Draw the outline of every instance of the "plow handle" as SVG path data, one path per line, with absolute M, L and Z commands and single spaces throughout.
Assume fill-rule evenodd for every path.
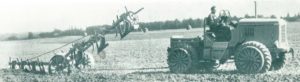
M 133 13 L 134 14 L 136 14 L 143 10 L 145 8 L 140 8 L 140 9 Z

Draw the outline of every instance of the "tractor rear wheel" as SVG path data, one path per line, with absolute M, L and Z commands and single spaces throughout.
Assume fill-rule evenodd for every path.
M 173 50 L 168 51 L 168 57 L 167 62 L 169 66 L 170 71 L 174 73 L 187 73 L 194 70 L 197 67 L 195 67 L 197 63 L 198 62 L 192 62 L 197 60 L 194 58 L 197 58 L 194 50 L 191 46 L 187 45 L 183 45 L 183 46 L 177 48 L 171 49 Z
M 279 53 L 278 57 L 279 55 L 279 57 L 272 61 L 272 65 L 271 70 L 278 70 L 284 67 L 284 66 L 286 62 L 286 55 L 285 57 L 286 53 L 281 52 L 283 53 Z
M 254 41 L 248 41 L 250 42 L 243 43 L 238 49 L 238 50 L 235 55 L 234 59 L 237 70 L 238 70 L 243 73 L 262 73 L 266 72 L 270 69 L 272 60 L 271 57 L 270 52 L 266 46 L 261 43 Z

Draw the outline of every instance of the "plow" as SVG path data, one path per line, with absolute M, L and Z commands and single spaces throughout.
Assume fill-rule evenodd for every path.
M 120 39 L 122 39 L 135 29 L 139 28 L 137 14 L 145 8 L 140 8 L 139 10 L 135 11 L 130 11 L 125 7 L 126 12 L 118 16 L 116 16 L 116 21 L 113 21 L 111 27 L 104 29 L 101 33 L 97 32 L 91 35 L 85 36 L 81 38 L 77 39 L 62 46 L 44 53 L 28 59 L 14 58 L 9 58 L 9 65 L 11 69 L 19 69 L 28 72 L 44 74 L 70 74 L 74 68 L 79 70 L 92 67 L 94 59 L 93 59 L 92 55 L 86 52 L 89 48 L 93 47 L 93 51 L 96 46 L 96 51 L 98 54 L 102 52 L 109 44 L 106 42 L 105 35 L 109 33 L 110 31 L 115 30 L 116 36 L 120 36 Z M 51 60 L 46 62 L 41 60 L 40 57 L 46 55 L 51 55 L 48 53 L 52 53 L 68 45 L 72 45 L 70 49 L 66 52 L 58 53 L 54 53 L 54 56 L 50 59 Z

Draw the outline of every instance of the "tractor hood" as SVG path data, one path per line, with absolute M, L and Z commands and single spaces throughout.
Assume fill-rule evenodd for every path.
M 280 19 L 262 19 L 258 18 L 256 19 L 252 18 L 254 19 L 241 19 L 239 23 L 237 28 L 232 32 L 232 38 L 230 42 L 230 46 L 234 46 L 237 44 L 249 41 L 257 41 L 262 43 L 268 47 L 270 49 L 272 49 L 276 50 L 277 48 L 280 49 L 287 50 L 289 47 L 287 37 L 287 24 L 284 20 Z M 270 50 L 272 51 L 274 50 Z
M 172 37 L 171 35 L 171 40 L 190 40 L 199 39 L 201 37 L 195 37 L 187 36 L 177 35 L 173 35 Z
M 254 25 L 265 24 L 263 25 L 270 24 L 277 24 L 278 25 L 280 23 L 285 23 L 285 21 L 281 19 L 273 19 L 259 18 L 253 18 L 249 19 L 242 19 L 239 21 L 239 25 Z

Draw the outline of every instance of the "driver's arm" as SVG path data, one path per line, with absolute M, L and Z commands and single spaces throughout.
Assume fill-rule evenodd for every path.
M 211 26 L 212 23 L 213 25 L 213 20 L 214 20 L 212 16 L 210 14 L 207 18 L 206 25 Z
M 215 19 L 211 14 L 207 17 L 207 21 L 206 21 L 208 26 L 211 28 L 213 28 L 217 26 L 218 26 L 218 22 L 217 19 Z

